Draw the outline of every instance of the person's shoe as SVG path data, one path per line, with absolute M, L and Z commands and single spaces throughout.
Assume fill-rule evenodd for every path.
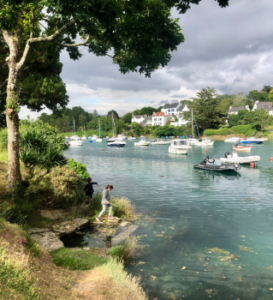
M 96 220 L 101 223 L 102 222 L 100 218 L 98 217 L 96 217 Z

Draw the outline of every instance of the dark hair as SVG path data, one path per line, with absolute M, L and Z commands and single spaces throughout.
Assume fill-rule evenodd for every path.
M 107 188 L 113 189 L 113 185 L 106 185 L 105 189 L 109 189 Z
M 88 183 L 92 181 L 92 178 L 89 177 L 87 180 Z

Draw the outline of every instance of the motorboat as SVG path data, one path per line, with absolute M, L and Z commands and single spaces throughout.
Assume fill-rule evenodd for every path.
M 152 142 L 151 141 L 151 145 L 166 145 L 171 144 L 172 141 L 170 140 L 166 140 L 160 139 L 162 140 L 156 140 Z
M 145 136 L 141 136 L 138 138 L 142 139 L 145 139 Z
M 223 141 L 225 142 L 230 143 L 237 143 L 241 140 L 240 139 L 239 137 L 232 137 L 231 138 L 227 138 Z
M 145 140 L 141 139 L 140 141 L 134 143 L 135 146 L 148 146 L 152 143 Z
M 186 140 L 174 140 L 173 142 L 172 140 L 170 147 L 169 146 L 168 151 L 169 153 L 178 154 L 187 154 L 188 150 L 192 148 L 193 147 L 189 146 Z
M 117 134 L 117 139 L 120 140 L 128 139 L 127 138 L 127 137 L 123 135 L 119 134 L 118 136 Z
M 97 135 L 93 135 L 91 139 L 94 140 L 95 140 L 99 137 Z
M 260 156 L 247 156 L 239 157 L 237 153 L 234 153 L 232 154 L 228 152 L 226 152 L 224 158 L 220 158 L 221 162 L 223 163 L 246 164 L 255 163 L 258 161 L 260 161 Z
M 236 174 L 241 167 L 240 164 L 234 163 L 222 163 L 220 158 L 219 156 L 215 156 L 214 159 L 209 159 L 209 156 L 206 156 L 203 161 L 199 164 L 194 165 L 194 168 L 211 171 L 218 172 L 229 172 L 233 173 L 236 172 Z
M 241 140 L 241 143 L 244 144 L 262 144 L 264 141 L 262 139 L 254 138 L 256 137 L 252 137 L 250 138 L 249 138 L 245 140 Z
M 81 137 L 82 140 L 86 140 L 87 138 L 85 135 Z
M 107 142 L 107 146 L 112 147 L 124 147 L 126 144 L 127 143 L 121 140 L 115 139 L 117 140 L 115 140 L 111 142 Z
M 68 142 L 70 146 L 82 146 L 83 142 L 83 141 L 80 137 L 76 136 L 72 136 L 71 138 L 70 136 L 70 141 Z
M 191 138 L 187 139 L 188 146 L 189 145 L 197 145 L 198 144 L 198 140 L 194 138 Z
M 128 136 L 128 140 L 136 140 L 136 137 L 131 137 L 133 136 L 129 137 Z
M 240 151 L 245 151 L 247 152 L 251 151 L 252 146 L 238 146 L 238 144 L 236 144 L 233 146 L 233 150 Z
M 114 137 L 110 138 L 109 138 L 105 141 L 107 141 L 107 143 L 113 142 L 117 139 Z
M 204 147 L 208 146 L 212 146 L 214 145 L 214 141 L 210 140 L 211 139 L 204 137 L 206 138 L 199 139 L 197 143 L 193 145 L 200 146 L 206 146 Z

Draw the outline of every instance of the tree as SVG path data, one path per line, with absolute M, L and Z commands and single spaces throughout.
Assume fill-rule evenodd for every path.
M 128 113 L 126 114 L 121 118 L 126 122 L 124 123 L 131 124 L 132 117 L 132 113 Z
M 273 87 L 269 86 L 263 86 L 263 90 L 262 88 L 261 92 L 266 92 L 268 95 L 269 93 L 273 88 Z
M 254 114 L 254 125 L 255 125 L 257 130 L 259 130 L 263 132 L 266 125 L 267 127 L 269 119 L 269 114 L 267 110 L 258 108 L 253 112 Z
M 140 136 L 140 135 L 143 130 L 142 126 L 140 125 L 136 122 L 132 122 L 131 127 L 132 125 L 132 129 L 133 129 L 136 136 Z
M 235 107 L 241 107 L 246 105 L 245 102 L 245 98 L 244 100 L 243 93 L 241 92 L 239 93 L 238 94 L 234 96 L 233 101 L 233 102 L 232 106 Z
M 192 104 L 191 106 L 193 110 L 195 119 L 198 125 L 199 129 L 203 130 L 203 131 L 209 128 L 217 128 L 220 124 L 224 124 L 227 116 L 227 114 L 223 112 L 220 106 L 219 107 L 220 102 L 217 98 L 217 94 L 215 88 L 206 88 L 201 89 L 197 94 L 197 98 L 193 98 Z M 187 116 L 187 119 L 190 119 L 190 114 L 184 115 Z
M 256 90 L 252 90 L 254 91 L 250 91 L 248 95 L 248 98 L 252 100 L 253 101 L 268 101 L 268 96 L 266 91 L 262 91 L 260 92 Z
M 232 127 L 235 126 L 242 124 L 242 122 L 244 118 L 249 112 L 250 111 L 244 110 L 240 110 L 239 109 L 238 114 L 233 114 L 228 116 L 229 127 L 230 126 Z
M 113 119 L 119 119 L 119 115 L 118 114 L 115 110 L 112 110 L 107 113 L 107 117 L 112 118 L 113 116 Z
M 99 116 L 97 111 L 96 108 L 93 112 L 93 117 L 96 118 Z
M 58 50 L 66 47 L 71 59 L 77 59 L 81 57 L 78 46 L 86 46 L 88 51 L 100 56 L 110 56 L 119 66 L 119 70 L 124 74 L 130 71 L 139 72 L 149 77 L 159 66 L 165 67 L 171 59 L 170 52 L 176 50 L 178 45 L 184 41 L 178 22 L 171 17 L 171 10 L 174 6 L 183 14 L 190 8 L 190 3 L 197 4 L 202 0 L 142 0 L 134 1 L 112 0 L 94 0 L 90 1 L 74 0 L 30 0 L 24 1 L 1 0 L 0 23 L 0 28 L 8 53 L 5 59 L 8 69 L 8 76 L 1 85 L 6 84 L 6 108 L 8 135 L 9 169 L 8 174 L 9 184 L 12 188 L 21 179 L 19 159 L 19 119 L 18 114 L 23 97 L 20 92 L 21 80 L 20 74 L 24 71 L 36 47 L 40 47 L 41 54 L 44 48 L 51 47 Z M 228 0 L 217 0 L 220 6 L 224 7 L 228 5 Z M 52 83 L 46 79 L 41 88 L 44 89 Z M 77 36 L 81 37 L 83 41 L 79 43 L 74 42 Z M 39 64 L 37 57 L 33 62 Z M 111 48 L 113 54 L 107 54 Z M 29 83 L 33 83 L 33 78 Z
M 271 89 L 268 95 L 268 100 L 272 102 L 273 102 L 273 89 Z
M 154 112 L 157 112 L 157 109 L 152 107 L 144 107 L 138 110 L 136 110 L 131 114 L 138 115 L 146 115 L 150 116 L 153 115 Z

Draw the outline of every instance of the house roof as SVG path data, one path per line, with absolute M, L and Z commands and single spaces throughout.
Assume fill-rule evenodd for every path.
M 181 111 L 182 112 L 185 107 L 185 105 L 181 105 L 177 110 L 177 111 Z
M 152 120 L 152 116 L 148 116 L 146 119 L 146 121 L 150 120 L 151 121 Z
M 176 103 L 165 104 L 163 108 L 164 109 L 177 108 L 178 107 L 180 103 L 178 102 Z
M 257 100 L 257 108 L 262 108 L 269 111 L 273 110 L 272 106 L 272 102 L 258 102 Z
M 238 112 L 240 110 L 246 110 L 248 109 L 244 106 L 242 107 L 230 107 L 228 112 Z
M 154 112 L 153 117 L 158 116 L 165 116 L 165 113 L 163 112 Z
M 145 118 L 148 116 L 144 115 L 133 115 L 132 118 L 141 119 L 141 118 Z

